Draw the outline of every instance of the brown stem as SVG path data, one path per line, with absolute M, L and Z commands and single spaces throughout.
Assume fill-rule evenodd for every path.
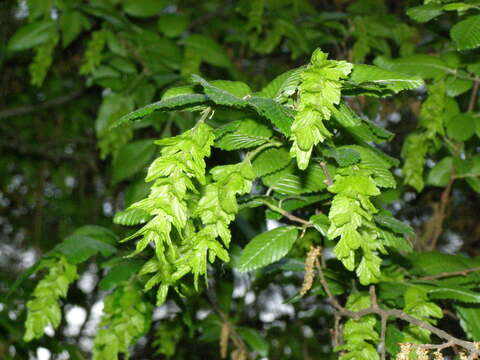
M 268 207 L 274 211 L 279 213 L 286 218 L 292 221 L 300 223 L 306 226 L 310 226 L 311 224 L 310 222 L 296 216 L 277 206 L 266 201 L 262 202 Z
M 328 300 L 339 315 L 356 320 L 364 316 L 372 314 L 377 315 L 385 322 L 391 317 L 402 320 L 427 330 L 434 334 L 440 338 L 445 340 L 449 343 L 459 346 L 469 351 L 471 355 L 480 355 L 480 350 L 476 347 L 475 343 L 459 339 L 453 336 L 445 331 L 434 326 L 428 323 L 418 319 L 398 309 L 383 309 L 373 304 L 368 308 L 358 311 L 352 311 L 341 306 L 330 290 L 319 261 L 316 261 L 317 267 L 321 284 L 327 295 Z M 372 300 L 376 302 L 376 295 Z M 371 290 L 371 295 L 375 293 Z
M 432 226 L 433 232 L 430 247 L 431 251 L 435 249 L 439 238 L 442 233 L 443 229 L 443 223 L 445 219 L 448 205 L 450 200 L 450 196 L 455 178 L 455 174 L 452 170 L 449 181 L 441 196 L 439 205 L 432 217 Z
M 459 275 L 465 276 L 470 273 L 473 272 L 480 271 L 480 267 L 475 267 L 473 268 L 451 272 L 443 272 L 435 275 L 427 276 L 419 278 L 419 280 L 434 280 L 442 278 L 456 276 L 461 276 Z
M 18 116 L 25 115 L 39 111 L 54 107 L 60 106 L 73 100 L 79 97 L 83 92 L 83 90 L 77 90 L 69 94 L 58 97 L 54 99 L 48 100 L 40 104 L 34 105 L 27 105 L 10 109 L 5 110 L 0 112 L 0 119 Z
M 477 97 L 477 95 L 479 87 L 479 83 L 480 79 L 477 77 L 475 77 L 474 84 L 472 90 L 468 107 L 467 112 L 470 112 L 474 110 Z
M 328 186 L 333 185 L 333 181 L 328 169 L 326 162 L 322 161 L 321 160 L 320 165 L 321 167 L 324 175 L 326 179 L 325 178 L 325 182 Z
M 207 291 L 207 298 L 215 312 L 216 312 L 218 316 L 222 319 L 224 326 L 228 326 L 232 341 L 237 348 L 246 355 L 247 359 L 249 357 L 246 345 L 245 344 L 228 317 L 228 315 L 223 312 L 213 299 Z

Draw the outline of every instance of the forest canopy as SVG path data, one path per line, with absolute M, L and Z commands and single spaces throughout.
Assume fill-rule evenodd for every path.
M 316 1 L 312 0 L 10 0 L 0 2 L 0 359 L 84 359 L 107 360 L 130 359 L 357 359 L 380 360 L 476 359 L 480 357 L 480 197 L 480 116 L 478 98 L 480 79 L 480 0 L 409 0 L 405 1 L 355 0 Z

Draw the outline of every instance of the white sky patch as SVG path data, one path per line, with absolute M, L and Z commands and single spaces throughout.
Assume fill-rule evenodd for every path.
M 283 225 L 283 224 L 275 220 L 267 219 L 266 222 L 266 226 L 268 231 L 272 230 L 279 227 Z
M 38 360 L 50 360 L 51 358 L 51 352 L 47 349 L 42 347 L 38 347 L 40 348 L 37 348 L 36 355 Z

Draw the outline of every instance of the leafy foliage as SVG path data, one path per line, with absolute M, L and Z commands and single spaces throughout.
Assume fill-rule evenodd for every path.
M 379 0 L 320 2 L 302 0 L 217 2 L 124 0 L 27 1 L 2 3 L 0 37 L 6 49 L 0 52 L 2 92 L 0 118 L 0 238 L 0 359 L 29 358 L 47 349 L 53 358 L 92 359 L 149 358 L 231 358 L 235 360 L 268 358 L 419 359 L 478 355 L 479 277 L 477 208 L 480 178 L 478 95 L 480 28 L 477 2 L 419 1 L 391 3 Z
M 48 273 L 37 285 L 33 293 L 34 298 L 27 303 L 28 313 L 25 325 L 26 329 L 24 340 L 29 341 L 43 336 L 45 327 L 49 325 L 56 329 L 60 324 L 61 320 L 61 310 L 59 302 L 60 298 L 65 298 L 67 294 L 69 284 L 77 278 L 76 266 L 68 263 L 64 256 L 57 259 L 53 259 L 42 265 L 49 268 Z

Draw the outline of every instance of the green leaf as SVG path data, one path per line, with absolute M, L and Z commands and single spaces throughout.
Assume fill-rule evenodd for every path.
M 50 39 L 54 37 L 56 33 L 56 22 L 49 20 L 39 21 L 28 24 L 25 25 L 18 30 L 16 32 L 10 39 L 7 47 L 9 51 L 20 51 L 32 48 L 42 44 L 46 42 Z
M 480 303 L 480 295 L 478 292 L 469 290 L 458 286 L 442 286 L 428 290 L 429 297 L 433 299 L 440 299 L 455 300 L 467 303 Z
M 240 81 L 216 80 L 215 80 L 210 82 L 210 84 L 220 89 L 224 90 L 233 95 L 240 98 L 243 98 L 251 94 L 251 90 L 249 86 L 245 83 Z
M 204 89 L 205 93 L 211 101 L 219 105 L 243 108 L 249 107 L 254 110 L 260 115 L 271 121 L 282 133 L 288 136 L 290 133 L 290 129 L 293 119 L 293 115 L 292 111 L 273 100 L 254 96 L 245 96 L 245 98 L 241 98 L 237 96 L 225 89 L 231 88 L 238 93 L 239 92 L 239 88 L 238 84 L 233 87 L 233 84 L 229 84 L 229 86 L 225 88 L 226 82 L 222 83 L 224 89 L 213 85 L 215 82 L 209 82 L 202 78 L 196 75 L 193 75 L 193 81 L 200 84 Z
M 364 118 L 361 118 L 347 105 L 343 103 L 337 108 L 332 108 L 333 119 L 342 127 L 354 137 L 362 141 L 367 142 L 383 143 L 393 137 L 394 134 L 380 127 L 369 120 Z
M 453 272 L 460 271 L 478 266 L 479 266 L 478 262 L 461 255 L 452 255 L 436 252 L 423 252 L 419 253 L 413 253 L 409 258 L 413 266 L 412 273 L 422 276 L 431 276 L 446 272 Z M 469 275 L 477 281 L 480 281 L 480 274 L 476 273 L 473 273 Z M 451 279 L 458 283 L 465 276 L 460 275 L 459 277 Z M 450 279 L 445 279 L 444 282 Z
M 255 157 L 252 163 L 253 169 L 257 177 L 261 177 L 279 170 L 287 166 L 291 161 L 291 159 L 288 150 L 285 148 L 268 148 Z
M 442 187 L 446 186 L 448 183 L 452 174 L 453 167 L 453 163 L 454 159 L 451 157 L 445 157 L 432 168 L 429 173 L 427 177 L 427 184 Z
M 407 15 L 414 20 L 422 23 L 427 22 L 443 13 L 441 4 L 430 3 L 428 4 L 414 7 L 407 9 Z
M 267 357 L 269 349 L 269 344 L 257 330 L 251 328 L 241 327 L 236 327 L 239 334 L 252 350 L 256 352 L 262 357 Z
M 480 15 L 474 15 L 476 16 L 471 16 L 464 20 L 457 23 L 451 28 L 450 33 L 451 37 L 456 44 L 459 50 L 467 50 L 477 48 L 480 44 Z
M 197 55 L 204 61 L 212 65 L 227 68 L 233 67 L 232 63 L 222 46 L 221 46 L 215 41 L 212 38 L 205 35 L 197 34 L 193 34 L 181 41 L 185 46 L 190 48 L 194 50 Z
M 460 113 L 455 116 L 447 120 L 446 127 L 448 137 L 460 141 L 465 141 L 469 139 L 475 132 L 475 123 L 476 119 L 472 114 L 466 113 Z
M 127 226 L 131 226 L 145 223 L 149 221 L 152 217 L 149 212 L 146 211 L 139 208 L 128 208 L 127 210 L 116 213 L 114 217 L 113 222 L 116 224 Z
M 352 165 L 360 161 L 360 153 L 353 149 L 345 148 L 333 148 L 331 149 L 327 149 L 322 152 L 325 156 L 334 158 L 337 162 L 339 166 L 343 167 L 347 166 Z
M 320 191 L 326 188 L 325 180 L 326 179 L 321 167 L 317 164 L 308 167 L 306 171 L 300 171 L 293 162 L 290 165 L 283 169 L 265 176 L 262 179 L 263 183 L 277 192 L 281 194 L 290 195 L 296 195 Z M 332 177 L 334 174 L 334 168 L 331 166 L 327 166 Z
M 310 217 L 310 221 L 318 232 L 324 237 L 328 236 L 327 235 L 328 229 L 330 226 L 330 222 L 327 215 L 323 214 L 317 214 L 319 215 L 314 215 Z
M 423 79 L 441 77 L 448 73 L 450 70 L 442 59 L 436 56 L 424 55 L 418 55 L 412 55 L 395 59 L 389 59 L 382 56 L 378 57 L 374 60 L 374 64 L 382 68 L 401 73 L 407 74 L 413 76 L 419 76 Z
M 99 284 L 99 288 L 104 291 L 110 291 L 123 282 L 129 280 L 131 276 L 139 271 L 142 265 L 141 261 L 129 259 L 124 259 L 119 263 L 113 266 L 104 277 L 100 280 Z
M 88 18 L 79 11 L 70 10 L 65 12 L 61 15 L 60 22 L 62 33 L 63 46 L 66 47 L 74 40 L 76 39 L 83 29 L 90 29 L 90 24 Z
M 350 79 L 355 85 L 360 86 L 365 83 L 369 84 L 370 83 L 375 84 L 397 93 L 403 90 L 411 90 L 422 86 L 424 83 L 422 79 L 416 76 L 411 76 L 383 69 L 376 66 L 359 64 L 361 65 L 355 65 L 351 74 Z
M 293 69 L 281 74 L 275 78 L 266 86 L 259 92 L 255 94 L 256 96 L 273 99 L 277 98 L 283 93 L 288 96 L 292 95 L 296 90 L 300 81 L 301 68 L 299 69 Z
M 109 256 L 116 252 L 116 248 L 108 243 L 96 237 L 79 234 L 74 233 L 66 238 L 63 242 L 56 246 L 55 249 L 65 255 L 71 264 L 78 264 L 83 262 L 95 255 L 100 253 L 104 256 Z
M 284 135 L 289 136 L 291 132 L 290 128 L 293 122 L 293 113 L 291 110 L 284 106 L 271 99 L 264 98 L 260 97 L 253 96 L 248 99 L 248 103 L 261 115 L 270 120 L 272 124 L 278 128 Z
M 215 141 L 215 146 L 227 151 L 245 148 L 249 148 L 264 144 L 272 135 L 271 129 L 267 126 L 259 122 L 252 119 L 245 119 L 240 121 L 238 127 L 232 132 L 228 132 Z
M 155 111 L 169 111 L 179 109 L 186 106 L 190 106 L 202 104 L 206 103 L 208 101 L 208 97 L 202 94 L 186 94 L 168 98 L 148 105 L 142 108 L 136 110 L 122 117 L 111 125 L 110 129 L 116 128 L 120 125 L 128 122 L 134 120 L 141 118 Z
M 188 24 L 188 19 L 185 15 L 175 14 L 162 14 L 159 18 L 157 25 L 160 32 L 166 36 L 172 38 L 180 36 L 187 28 Z
M 454 304 L 455 311 L 460 318 L 460 324 L 467 335 L 471 339 L 475 341 L 480 341 L 480 306 L 476 305 L 466 304 Z
M 283 258 L 289 251 L 297 239 L 298 229 L 293 226 L 282 226 L 258 235 L 249 242 L 242 252 L 239 262 L 239 270 L 243 272 L 251 271 L 265 266 Z
M 122 147 L 115 156 L 112 165 L 113 170 L 112 177 L 112 181 L 114 184 L 122 181 L 134 175 L 146 167 L 155 153 L 156 148 L 152 140 L 142 140 L 130 143 Z
M 396 219 L 392 216 L 384 215 L 375 215 L 374 217 L 376 222 L 381 226 L 393 231 L 395 233 L 407 236 L 415 236 L 415 232 L 410 226 Z
M 454 97 L 458 96 L 466 92 L 471 89 L 473 85 L 473 80 L 461 79 L 454 76 L 448 76 L 445 82 L 446 88 L 446 92 L 447 96 Z
M 160 13 L 169 3 L 167 0 L 157 0 L 153 1 L 149 0 L 123 0 L 122 3 L 124 11 L 129 15 L 136 17 L 148 17 L 156 15 Z

